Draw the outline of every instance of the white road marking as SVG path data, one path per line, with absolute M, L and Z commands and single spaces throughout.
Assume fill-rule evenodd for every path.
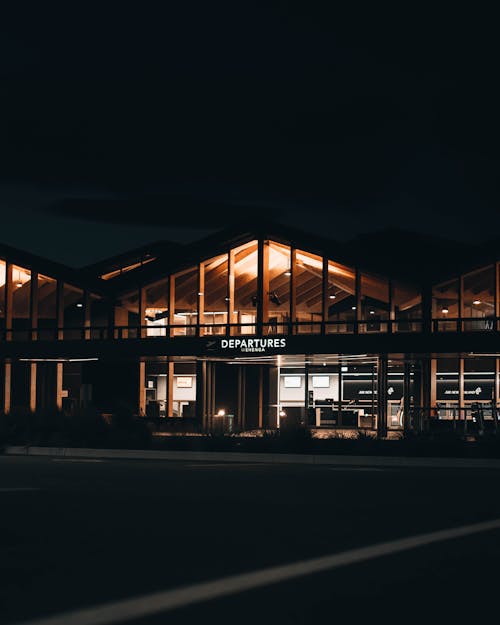
M 149 616 L 207 601 L 278 583 L 308 575 L 322 572 L 366 561 L 457 538 L 463 537 L 488 531 L 500 529 L 500 518 L 469 525 L 426 533 L 324 556 L 284 565 L 270 567 L 252 572 L 222 578 L 140 596 L 135 598 L 112 602 L 44 618 L 27 621 L 19 625 L 111 625 Z
M 105 461 L 101 459 L 94 459 L 74 458 L 52 458 L 52 461 L 57 462 L 63 462 L 84 463 L 101 463 Z
M 36 491 L 40 490 L 39 488 L 31 487 L 0 487 L 0 493 L 7 492 L 23 492 Z

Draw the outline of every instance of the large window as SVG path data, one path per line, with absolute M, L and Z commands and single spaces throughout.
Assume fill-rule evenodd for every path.
M 201 334 L 225 334 L 228 314 L 229 295 L 228 254 L 223 254 L 207 261 L 201 265 L 201 273 L 200 288 L 202 289 L 199 294 L 200 299 L 200 303 L 203 303 L 203 317 L 200 309 L 200 324 L 205 325 L 201 330 Z
M 468 274 L 463 277 L 463 311 L 461 316 L 465 318 L 463 325 L 463 330 L 485 330 L 494 328 L 495 306 L 495 273 L 494 266 L 490 266 Z
M 395 323 L 394 330 L 398 332 L 421 331 L 422 327 L 422 298 L 421 293 L 417 288 L 397 282 L 393 284 L 393 300 Z
M 176 274 L 171 279 L 171 287 L 174 299 L 174 304 L 173 317 L 170 321 L 174 327 L 171 331 L 172 336 L 188 336 L 196 334 L 197 313 L 198 283 L 198 267 L 192 267 Z
M 166 336 L 166 327 L 168 324 L 168 277 L 144 287 L 145 304 L 145 308 L 143 325 L 147 325 L 146 336 Z
M 12 279 L 12 326 L 13 332 L 12 336 L 13 340 L 28 340 L 31 327 L 30 312 L 31 290 L 31 270 L 15 265 L 11 265 Z
M 298 323 L 297 333 L 321 333 L 322 309 L 323 305 L 322 272 L 323 262 L 322 257 L 297 249 L 295 269 L 296 275 L 295 279 L 296 283 L 296 320 Z
M 269 242 L 269 269 L 268 267 L 269 285 L 268 320 L 270 333 L 286 333 L 288 329 L 287 325 L 290 320 L 290 297 L 291 275 L 291 254 L 290 247 L 273 242 Z
M 433 289 L 432 315 L 435 322 L 435 328 L 440 331 L 455 331 L 459 328 L 456 319 L 460 316 L 459 305 L 459 280 L 455 279 L 436 286 Z
M 383 323 L 389 319 L 390 307 L 389 284 L 388 279 L 367 273 L 362 273 L 360 282 L 361 284 L 361 293 L 360 297 L 361 307 L 361 313 L 360 318 L 365 322 L 360 325 L 360 332 L 387 332 L 387 323 Z
M 332 261 L 328 261 L 328 286 L 326 296 L 327 304 L 326 333 L 345 333 L 353 332 L 356 315 L 355 273 L 354 269 L 339 264 Z
M 85 315 L 84 308 L 84 294 L 82 290 L 72 285 L 65 283 L 63 289 L 63 304 L 64 326 L 64 338 L 69 339 L 80 340 L 84 338 L 83 332 Z
M 57 280 L 44 275 L 38 274 L 38 322 L 38 338 L 44 340 L 52 340 L 56 338 L 57 322 Z
M 235 333 L 246 334 L 254 334 L 256 329 L 255 325 L 256 321 L 258 300 L 258 282 L 257 277 L 258 255 L 258 244 L 256 239 L 237 248 L 233 251 L 234 255 L 234 302 L 232 323 L 241 324 L 237 327 L 233 329 Z

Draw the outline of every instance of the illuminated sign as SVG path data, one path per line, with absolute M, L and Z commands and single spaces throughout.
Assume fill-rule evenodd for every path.
M 287 344 L 286 338 L 225 338 L 220 340 L 219 347 L 222 350 L 238 350 L 239 352 L 250 353 L 265 353 L 267 350 L 280 349 L 286 348 Z M 207 344 L 207 348 L 213 347 L 213 345 Z

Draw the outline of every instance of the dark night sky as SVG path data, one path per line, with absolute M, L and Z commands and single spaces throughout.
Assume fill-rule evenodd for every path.
M 249 223 L 265 216 L 344 241 L 357 233 L 397 227 L 459 239 L 479 241 L 500 234 L 498 44 L 495 16 L 480 12 L 426 10 L 419 4 L 383 11 L 378 2 L 329 12 L 311 3 L 270 2 L 184 2 L 160 12 L 141 4 L 93 10 L 86 4 L 66 3 L 50 14 L 45 3 L 4 12 L 0 28 L 0 177 L 1 241 L 77 266 L 159 238 L 188 241 L 233 222 Z

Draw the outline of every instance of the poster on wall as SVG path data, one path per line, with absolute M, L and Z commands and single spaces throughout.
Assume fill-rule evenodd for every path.
M 192 377 L 190 376 L 177 376 L 177 388 L 191 388 L 192 386 Z
M 301 377 L 299 376 L 284 376 L 284 384 L 285 388 L 300 388 L 301 386 Z
M 312 376 L 312 384 L 313 388 L 329 388 L 330 384 L 330 377 L 326 375 L 323 375 L 319 376 Z

